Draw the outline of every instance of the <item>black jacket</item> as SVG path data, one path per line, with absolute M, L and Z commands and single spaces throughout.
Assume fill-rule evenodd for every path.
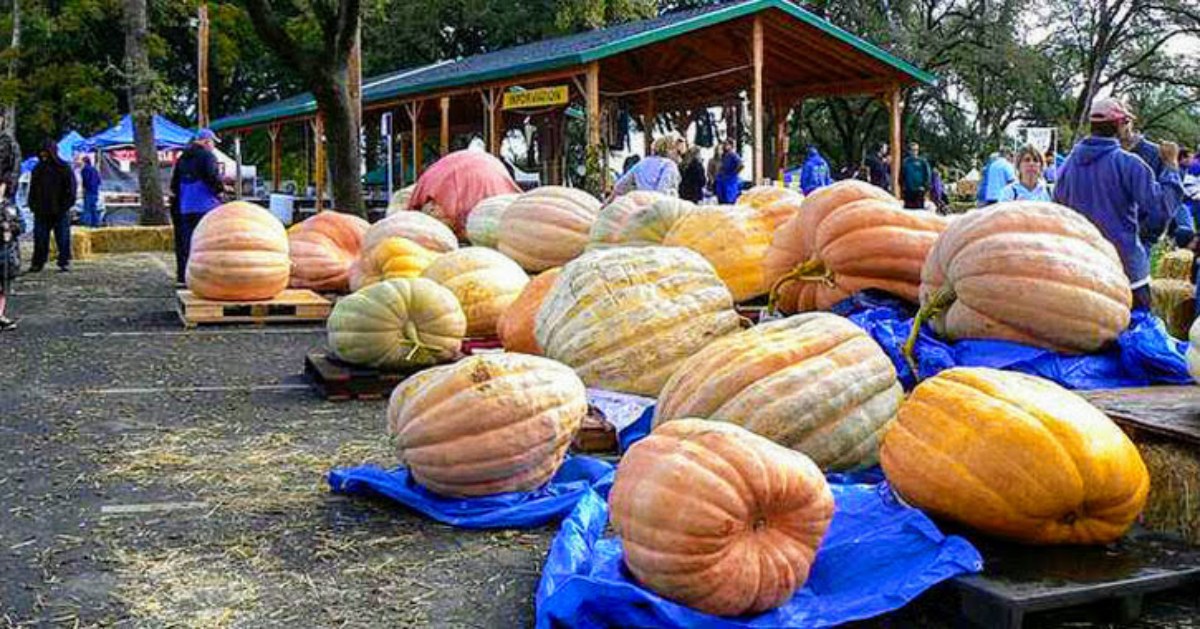
M 703 190 L 706 184 L 706 170 L 700 159 L 691 159 L 684 167 L 681 174 L 681 179 L 679 189 L 679 194 L 680 198 L 697 203 L 701 201 L 703 197 Z
M 76 182 L 73 170 L 56 155 L 47 160 L 40 160 L 32 172 L 28 197 L 28 204 L 35 217 L 42 219 L 57 219 L 74 206 L 76 198 Z

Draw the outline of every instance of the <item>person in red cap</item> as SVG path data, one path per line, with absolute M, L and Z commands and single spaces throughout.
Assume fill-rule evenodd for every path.
M 1181 181 L 1177 166 L 1178 146 L 1166 141 L 1159 148 L 1164 166 L 1161 177 L 1156 177 L 1150 166 L 1140 157 L 1122 148 L 1119 138 L 1131 135 L 1129 130 L 1134 117 L 1122 102 L 1112 97 L 1095 100 L 1089 112 L 1091 136 L 1076 144 L 1059 171 L 1053 200 L 1086 215 L 1117 249 L 1133 290 L 1135 307 L 1150 308 L 1150 263 L 1147 243 L 1153 243 L 1163 234 L 1182 197 Z

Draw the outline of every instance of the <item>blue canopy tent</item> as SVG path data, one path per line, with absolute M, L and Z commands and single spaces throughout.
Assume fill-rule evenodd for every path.
M 131 116 L 125 115 L 116 126 L 101 132 L 83 141 L 81 149 L 86 151 L 103 150 L 120 146 L 134 145 L 134 131 Z M 153 126 L 157 150 L 182 149 L 191 141 L 194 134 L 191 130 L 180 126 L 161 116 L 155 115 L 153 119 Z
M 85 138 L 76 131 L 70 131 L 61 138 L 57 144 L 57 151 L 60 158 L 69 164 L 73 162 L 75 155 L 83 151 L 81 144 L 85 142 Z M 21 162 L 21 174 L 31 172 L 38 162 L 38 158 L 35 155 Z

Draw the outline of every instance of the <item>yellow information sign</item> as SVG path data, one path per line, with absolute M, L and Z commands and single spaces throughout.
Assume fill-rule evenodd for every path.
M 552 106 L 565 105 L 569 102 L 568 85 L 563 85 L 539 88 L 516 92 L 512 91 L 503 94 L 502 110 L 523 109 Z

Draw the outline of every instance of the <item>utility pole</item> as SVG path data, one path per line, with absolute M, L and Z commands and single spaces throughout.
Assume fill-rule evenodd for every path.
M 207 127 L 210 121 L 209 114 L 209 22 L 207 2 L 201 2 L 198 11 L 198 57 L 197 64 L 198 86 L 198 126 L 202 128 Z

